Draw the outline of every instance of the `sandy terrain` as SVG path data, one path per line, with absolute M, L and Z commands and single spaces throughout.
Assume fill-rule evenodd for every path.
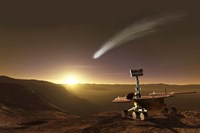
M 165 116 L 161 115 L 157 116 L 151 116 L 148 120 L 144 121 L 128 119 L 124 119 L 120 117 L 120 112 L 116 111 L 111 111 L 113 112 L 108 112 L 100 113 L 88 118 L 81 118 L 73 116 L 66 115 L 61 113 L 55 113 L 49 112 L 45 115 L 41 113 L 41 119 L 36 114 L 35 117 L 20 118 L 12 119 L 15 123 L 8 124 L 0 127 L 0 131 L 7 133 L 13 132 L 26 133 L 43 132 L 54 133 L 58 132 L 62 133 L 66 132 L 67 133 L 72 133 L 76 132 L 81 133 L 99 133 L 103 132 L 110 133 L 119 133 L 117 132 L 126 133 L 132 133 L 130 132 L 139 133 L 196 133 L 200 133 L 200 112 L 193 111 L 189 111 L 179 112 L 179 114 L 175 116 Z M 3 120 L 1 117 L 1 122 Z

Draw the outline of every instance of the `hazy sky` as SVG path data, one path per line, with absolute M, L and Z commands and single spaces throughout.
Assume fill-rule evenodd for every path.
M 135 81 L 129 76 L 129 70 L 133 68 L 144 68 L 144 75 L 142 78 L 142 83 L 170 83 L 177 84 L 200 83 L 200 9 L 198 0 L 168 0 L 164 1 L 158 0 L 104 0 L 106 1 L 70 0 L 6 0 L 6 2 L 0 2 L 0 74 L 18 78 L 26 78 L 47 80 L 55 82 L 59 82 L 64 79 L 67 75 L 76 75 L 82 83 L 86 82 L 93 83 L 131 83 Z M 168 14 L 176 14 L 178 13 L 188 14 L 181 20 L 163 25 L 154 33 L 126 43 L 106 53 L 98 59 L 94 60 L 93 55 L 98 49 L 114 35 L 129 25 L 136 23 L 145 19 L 149 19 Z

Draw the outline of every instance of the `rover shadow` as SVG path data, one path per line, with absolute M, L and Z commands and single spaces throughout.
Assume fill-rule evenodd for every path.
M 177 133 L 179 132 L 174 129 L 176 128 L 187 128 L 188 130 L 188 128 L 192 129 L 190 128 L 196 129 L 200 129 L 200 124 L 195 125 L 191 125 L 181 121 L 182 118 L 186 118 L 183 115 L 179 114 L 177 115 L 168 115 L 164 117 L 156 118 L 157 117 L 152 117 L 145 121 L 141 121 L 136 124 L 136 126 L 147 127 L 153 127 L 162 129 L 166 129 L 170 130 L 175 133 Z

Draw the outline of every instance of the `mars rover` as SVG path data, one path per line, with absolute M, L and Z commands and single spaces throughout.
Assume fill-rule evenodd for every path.
M 136 81 L 136 85 L 134 94 L 133 92 L 128 94 L 124 97 L 119 97 L 119 96 L 112 101 L 114 103 L 128 103 L 132 101 L 133 101 L 133 106 L 131 109 L 125 110 L 122 111 L 122 117 L 125 118 L 131 117 L 131 118 L 135 120 L 136 119 L 145 120 L 148 116 L 148 110 L 150 110 L 154 111 L 158 110 L 165 115 L 169 114 L 168 113 L 168 109 L 164 101 L 165 98 L 173 97 L 177 95 L 177 94 L 181 94 L 196 93 L 194 92 L 166 92 L 166 90 L 162 93 L 155 93 L 155 92 L 147 94 L 141 94 L 141 90 L 139 82 L 139 76 L 143 76 L 143 69 L 138 69 L 140 70 L 130 70 L 130 73 L 131 77 L 135 77 Z M 177 109 L 173 107 L 172 107 L 170 112 L 171 114 L 175 114 L 177 113 Z

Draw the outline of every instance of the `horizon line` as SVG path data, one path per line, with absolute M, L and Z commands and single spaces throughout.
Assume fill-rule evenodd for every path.
M 91 84 L 96 85 L 135 85 L 135 83 L 89 83 L 87 82 L 83 83 L 79 82 L 79 83 L 74 84 L 77 85 L 82 85 L 86 84 L 84 85 L 88 84 L 93 85 Z M 22 80 L 34 80 L 39 81 L 50 82 L 56 84 L 64 85 L 68 85 L 70 84 L 65 84 L 52 81 L 43 79 L 35 79 L 29 78 L 31 79 L 19 78 L 15 78 L 4 75 L 0 75 L 0 77 L 6 77 L 11 79 Z M 155 85 L 159 84 L 168 85 L 181 85 L 179 86 L 184 85 L 200 85 L 200 83 L 183 83 L 185 84 L 177 83 L 178 84 L 172 83 L 141 83 L 141 85 Z

